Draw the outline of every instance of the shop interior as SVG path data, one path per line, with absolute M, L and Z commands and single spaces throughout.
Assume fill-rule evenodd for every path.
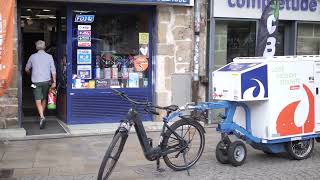
M 21 36 L 21 60 L 22 66 L 21 70 L 22 78 L 22 127 L 26 129 L 27 135 L 55 134 L 62 133 L 66 133 L 63 125 L 66 120 L 66 44 L 66 11 L 64 7 L 53 6 L 45 7 L 33 6 L 29 4 L 23 4 L 20 10 Z M 39 129 L 39 116 L 36 108 L 31 85 L 31 76 L 25 73 L 24 69 L 29 58 L 32 54 L 37 52 L 35 45 L 35 41 L 42 40 L 46 42 L 46 52 L 52 55 L 54 59 L 57 72 L 57 104 L 55 110 L 45 110 L 45 115 L 47 120 L 45 129 Z

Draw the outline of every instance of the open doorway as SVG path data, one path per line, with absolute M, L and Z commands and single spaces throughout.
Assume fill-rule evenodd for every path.
M 63 133 L 67 133 L 63 127 L 63 122 L 66 122 L 66 69 L 65 71 L 66 65 L 66 21 L 65 8 L 57 7 L 47 7 L 45 8 L 35 7 L 28 5 L 22 5 L 21 12 L 21 32 L 22 42 L 21 46 L 22 52 L 22 108 L 23 116 L 22 121 L 22 125 L 26 130 L 28 135 L 54 134 Z M 58 89 L 57 108 L 54 110 L 48 110 L 47 107 L 45 111 L 46 121 L 46 127 L 40 130 L 39 125 L 39 116 L 35 104 L 33 93 L 31 78 L 24 70 L 28 60 L 31 55 L 37 52 L 35 45 L 35 41 L 42 40 L 46 42 L 46 47 L 45 51 L 49 54 L 53 56 L 55 63 L 57 74 L 57 91 Z

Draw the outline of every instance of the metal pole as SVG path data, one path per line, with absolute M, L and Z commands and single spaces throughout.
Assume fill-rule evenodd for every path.
M 194 65 L 193 80 L 195 81 L 199 81 L 199 70 L 200 52 L 200 20 L 201 22 L 200 13 L 200 0 L 195 0 L 194 13 L 194 33 L 195 37 L 194 52 Z
M 193 74 L 192 93 L 192 101 L 196 103 L 198 100 L 199 82 L 199 70 L 200 52 L 200 20 L 201 22 L 200 15 L 200 0 L 195 0 L 194 13 L 194 36 L 195 40 L 194 41 L 194 49 L 193 68 Z

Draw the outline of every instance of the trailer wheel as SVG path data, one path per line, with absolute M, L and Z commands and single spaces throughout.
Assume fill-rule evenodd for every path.
M 229 163 L 227 151 L 228 149 L 228 145 L 223 142 L 224 141 L 219 141 L 219 142 L 216 147 L 216 151 L 215 156 L 216 154 L 216 158 L 221 164 L 225 164 Z
M 291 157 L 296 160 L 300 160 L 307 159 L 311 154 L 313 150 L 314 146 L 314 139 L 309 139 L 307 140 L 301 140 L 288 142 L 286 145 L 286 149 L 288 153 L 290 156 Z
M 230 163 L 234 166 L 238 166 L 242 165 L 245 161 L 247 154 L 247 150 L 244 143 L 241 141 L 236 141 L 231 143 L 228 149 L 228 159 Z

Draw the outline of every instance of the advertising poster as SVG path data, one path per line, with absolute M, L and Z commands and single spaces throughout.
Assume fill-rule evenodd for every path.
M 78 65 L 77 68 L 77 76 L 81 79 L 90 79 L 92 78 L 91 74 L 92 76 L 92 70 L 91 65 Z
M 92 54 L 92 53 L 91 49 L 78 49 L 77 52 L 77 64 L 91 64 Z
M 91 37 L 83 36 L 78 36 L 78 47 L 91 47 Z
M 75 18 L 75 22 L 82 23 L 90 23 L 94 22 L 95 15 L 81 15 L 77 14 Z
M 0 0 L 0 97 L 4 94 L 9 87 L 12 81 L 14 64 L 13 46 L 14 40 L 13 41 L 14 25 L 14 18 L 15 18 L 14 14 L 15 0 Z
M 78 47 L 91 47 L 91 31 L 89 30 L 78 30 Z
M 129 73 L 129 80 L 128 82 L 129 88 L 139 88 L 139 74 L 137 73 Z
M 91 37 L 91 30 L 79 30 L 78 32 L 78 36 L 82 36 Z
M 86 31 L 91 31 L 91 25 L 78 25 L 78 30 L 81 31 L 81 30 Z
M 149 33 L 139 33 L 139 44 L 149 44 Z
M 111 80 L 106 80 L 102 79 L 100 80 L 96 80 L 96 88 L 98 89 L 102 89 L 109 88 L 110 87 L 110 83 L 108 82 Z

